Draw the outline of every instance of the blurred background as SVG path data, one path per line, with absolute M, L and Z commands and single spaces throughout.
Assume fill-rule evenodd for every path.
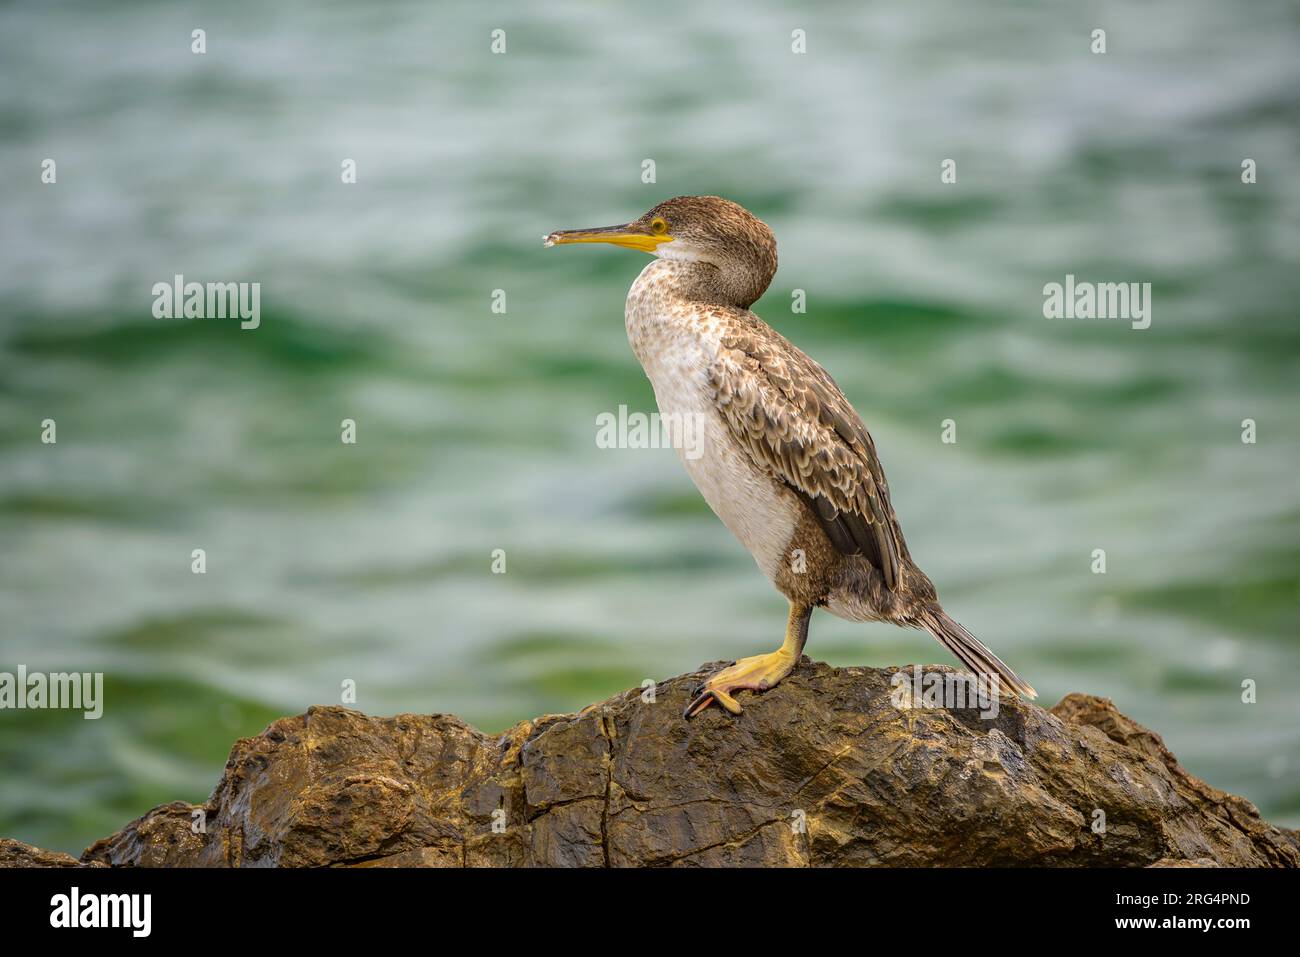
M 1192 773 L 1255 802 L 1272 822 L 1300 826 L 1300 491 L 1296 478 L 1300 357 L 1300 14 L 1289 0 L 1110 3 L 826 3 L 814 12 L 781 3 L 260 3 L 0 3 L 0 669 L 104 671 L 106 714 L 0 711 L 0 834 L 72 853 L 162 801 L 206 798 L 235 739 L 315 703 L 336 703 L 348 678 L 367 713 L 452 711 L 490 733 L 545 711 L 572 711 L 642 682 L 776 646 L 786 606 L 695 492 L 673 451 L 596 448 L 598 413 L 655 406 L 623 333 L 623 298 L 644 257 L 608 247 L 542 249 L 546 231 L 624 221 L 678 193 L 720 193 L 756 211 L 778 235 L 782 268 L 756 311 L 830 368 L 875 435 L 912 551 L 957 616 L 1039 689 L 1046 706 L 1073 690 L 1103 695 L 1159 733 Z M 924 634 L 821 616 L 815 618 L 808 653 L 835 664 L 955 663 Z M 1044 320 L 1042 286 L 1065 277 L 1153 283 L 1153 326 Z M 187 280 L 261 282 L 261 324 L 152 318 L 152 286 L 180 272 Z M 357 446 L 340 443 L 341 419 L 357 420 Z M 39 442 L 42 419 L 57 420 L 57 446 Z M 943 159 L 957 160 L 957 185 L 939 183 Z M 1258 444 L 1241 443 L 1242 419 L 1258 421 Z M 1107 30 L 1107 54 L 1089 52 L 1094 27 Z M 192 549 L 207 550 L 207 574 L 190 573 Z M 942 419 L 958 422 L 958 443 L 940 443 Z M 507 314 L 490 312 L 492 289 L 507 291 Z M 491 30 L 506 30 L 507 53 L 490 53 Z M 1239 179 L 1245 157 L 1258 162 L 1257 185 Z M 791 53 L 791 30 L 806 30 L 807 54 Z M 57 160 L 57 184 L 40 182 L 44 158 Z M 791 314 L 793 289 L 807 291 L 807 314 Z M 505 549 L 507 574 L 490 573 L 492 550 Z M 1107 574 L 1091 573 L 1094 548 L 1107 550 Z M 357 183 L 340 183 L 343 160 L 357 161 Z M 1246 678 L 1258 682 L 1258 704 L 1241 703 Z M 208 52 L 191 53 L 191 30 L 202 28 Z M 656 161 L 657 183 L 640 182 L 645 158 Z

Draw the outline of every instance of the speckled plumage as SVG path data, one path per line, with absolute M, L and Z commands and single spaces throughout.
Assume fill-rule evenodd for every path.
M 701 440 L 696 458 L 678 449 L 689 474 L 712 509 L 754 557 L 760 568 L 797 611 L 821 607 L 850 620 L 882 620 L 928 630 L 974 672 L 996 674 L 1019 692 L 1032 695 L 1032 689 L 940 608 L 932 581 L 913 563 L 890 500 L 888 485 L 871 436 L 848 400 L 823 368 L 748 309 L 771 283 L 777 263 L 775 239 L 767 226 L 742 207 L 718 197 L 681 197 L 660 204 L 633 223 L 612 229 L 672 236 L 652 248 L 655 257 L 629 289 L 625 312 L 628 339 L 653 386 L 660 412 L 667 416 L 697 415 Z M 565 241 L 561 232 L 547 241 Z
M 700 414 L 706 438 L 702 456 L 682 460 L 711 507 L 750 551 L 765 574 L 787 598 L 826 607 L 839 616 L 857 620 L 907 620 L 913 604 L 935 599 L 932 584 L 910 561 L 871 437 L 850 405 L 823 368 L 747 309 L 693 300 L 678 291 L 690 282 L 689 265 L 661 260 L 647 266 L 630 291 L 625 312 L 629 341 L 654 387 L 661 414 Z

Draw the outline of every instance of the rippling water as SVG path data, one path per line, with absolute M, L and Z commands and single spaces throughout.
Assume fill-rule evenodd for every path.
M 748 205 L 775 228 L 783 265 L 757 311 L 829 367 L 876 435 L 911 548 L 957 616 L 1037 686 L 1048 705 L 1072 689 L 1104 695 L 1158 732 L 1194 773 L 1256 802 L 1271 820 L 1300 825 L 1300 487 L 1297 483 L 1300 253 L 1300 63 L 1294 5 L 1263 0 L 1242 11 L 1206 1 L 1068 6 L 944 2 L 827 5 L 814 14 L 778 5 L 551 3 L 509 13 L 480 4 L 10 4 L 0 7 L 0 543 L 0 669 L 104 671 L 108 703 L 100 722 L 58 712 L 0 712 L 0 834 L 73 851 L 159 802 L 207 796 L 233 739 L 357 684 L 357 706 L 374 713 L 452 711 L 490 731 L 543 711 L 563 711 L 711 660 L 766 650 L 780 639 L 785 606 L 698 497 L 672 451 L 597 449 L 596 414 L 654 404 L 622 331 L 622 298 L 643 261 L 625 249 L 542 249 L 549 229 L 624 221 L 672 194 L 717 192 Z M 1042 286 L 1065 278 L 1153 283 L 1153 327 L 1042 318 Z M 151 287 L 180 273 L 193 280 L 261 282 L 262 325 L 153 319 Z M 951 661 L 924 635 L 816 617 L 808 652 L 840 665 Z M 1107 29 L 1108 54 L 1089 53 L 1089 32 Z M 341 419 L 357 420 L 358 445 L 339 442 Z M 57 420 L 57 445 L 39 443 L 42 419 Z M 957 160 L 957 185 L 938 182 L 944 158 Z M 192 549 L 207 550 L 207 574 L 190 574 Z M 491 29 L 506 30 L 507 54 L 490 54 Z M 206 29 L 208 53 L 190 53 L 192 29 Z M 1244 157 L 1258 162 L 1258 183 L 1240 183 Z M 1240 442 L 1242 419 L 1257 420 L 1258 443 Z M 808 53 L 789 52 L 794 28 L 807 30 Z M 344 158 L 357 160 L 358 183 L 339 182 Z M 39 181 L 45 157 L 57 160 L 57 184 Z M 945 418 L 958 422 L 957 444 L 939 442 Z M 807 290 L 807 314 L 790 312 L 793 289 Z M 1094 548 L 1107 550 L 1107 574 L 1090 572 Z M 493 549 L 506 551 L 506 575 L 489 573 Z M 1241 703 L 1242 680 L 1258 682 L 1258 703 Z M 507 314 L 491 313 L 492 290 L 506 290 Z M 656 160 L 657 183 L 640 182 L 644 158 Z

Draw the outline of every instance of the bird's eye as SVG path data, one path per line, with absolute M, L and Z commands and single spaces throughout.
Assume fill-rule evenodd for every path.
M 653 232 L 657 234 L 663 234 L 667 229 L 667 225 L 664 219 L 656 217 L 650 224 Z

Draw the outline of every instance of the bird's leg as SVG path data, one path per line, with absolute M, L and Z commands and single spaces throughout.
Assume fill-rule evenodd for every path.
M 799 659 L 806 641 L 812 608 L 791 603 L 784 644 L 777 651 L 742 659 L 716 673 L 705 682 L 685 710 L 684 717 L 689 719 L 708 708 L 714 701 L 733 714 L 740 714 L 743 709 L 732 693 L 738 690 L 765 691 L 773 687 L 791 672 Z

